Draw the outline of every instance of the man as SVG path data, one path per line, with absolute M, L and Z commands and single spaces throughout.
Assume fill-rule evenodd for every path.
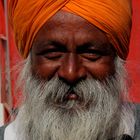
M 19 0 L 10 0 L 9 6 L 10 12 L 10 18 L 15 35 L 17 46 L 23 58 L 25 58 L 23 71 L 21 72 L 20 79 L 20 86 L 22 85 L 24 96 L 24 101 L 14 122 L 7 126 L 4 132 L 4 140 L 79 140 L 138 140 L 137 133 L 135 129 L 137 127 L 133 105 L 126 102 L 128 99 L 128 82 L 127 73 L 125 69 L 124 64 L 128 54 L 129 48 L 129 42 L 131 27 L 131 0 L 108 0 L 104 1 L 100 0 L 60 0 Z

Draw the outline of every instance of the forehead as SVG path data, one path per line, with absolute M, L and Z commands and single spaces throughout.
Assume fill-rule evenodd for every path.
M 105 33 L 89 22 L 85 19 L 75 14 L 60 10 L 59 12 L 58 12 L 47 21 L 42 27 L 37 34 L 35 38 L 34 43 L 42 42 L 45 40 L 54 40 L 63 42 L 65 44 L 72 42 L 78 45 L 80 45 L 86 42 L 95 42 L 101 44 L 105 42 L 108 42 L 108 39 Z

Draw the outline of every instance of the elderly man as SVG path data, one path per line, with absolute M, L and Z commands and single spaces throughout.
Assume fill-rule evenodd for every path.
M 42 0 L 10 0 L 9 7 L 10 13 L 9 17 L 15 34 L 15 38 L 18 49 L 25 60 L 23 69 L 20 76 L 20 84 L 23 88 L 24 100 L 19 110 L 19 112 L 14 122 L 8 125 L 5 130 L 1 128 L 4 136 L 3 140 L 131 140 L 133 139 L 138 140 L 136 129 L 136 120 L 133 105 L 126 102 L 128 99 L 128 82 L 127 73 L 125 69 L 124 64 L 128 54 L 129 48 L 129 42 L 131 27 L 131 0 Z

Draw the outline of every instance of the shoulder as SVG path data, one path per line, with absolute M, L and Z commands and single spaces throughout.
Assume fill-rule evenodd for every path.
M 135 140 L 140 140 L 140 104 L 135 104 L 136 112 L 136 117 L 135 130 Z
M 135 111 L 136 117 L 136 128 L 137 126 L 140 130 L 140 104 L 135 104 L 136 112 Z
M 139 112 L 140 114 L 140 104 L 136 104 L 135 103 L 136 111 L 140 116 Z
M 1 127 L 0 128 L 0 140 L 4 140 L 4 136 L 5 128 L 8 126 L 6 125 Z

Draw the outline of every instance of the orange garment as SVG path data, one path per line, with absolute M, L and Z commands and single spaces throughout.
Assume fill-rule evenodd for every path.
M 131 0 L 8 0 L 10 1 L 9 6 L 9 16 L 15 33 L 15 37 L 18 49 L 23 57 L 26 58 L 28 55 L 35 37 L 40 28 L 44 25 L 44 23 L 58 11 L 62 9 L 71 12 L 80 16 L 84 18 L 106 33 L 110 41 L 113 45 L 115 48 L 117 53 L 121 58 L 126 59 L 127 56 L 129 51 L 129 41 L 131 26 L 131 13 L 132 15 L 131 6 Z

